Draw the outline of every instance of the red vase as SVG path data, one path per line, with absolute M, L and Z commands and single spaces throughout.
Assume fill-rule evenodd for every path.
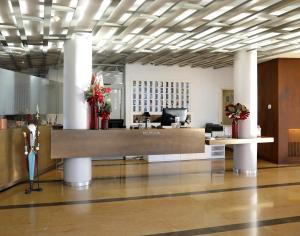
M 99 129 L 98 119 L 99 119 L 98 115 L 97 112 L 98 114 L 97 107 L 94 105 L 90 105 L 90 129 Z
M 238 120 L 233 119 L 232 122 L 232 138 L 236 138 L 237 140 L 238 136 Z
M 102 118 L 101 123 L 101 129 L 105 130 L 109 129 L 108 128 L 109 119 L 105 118 Z

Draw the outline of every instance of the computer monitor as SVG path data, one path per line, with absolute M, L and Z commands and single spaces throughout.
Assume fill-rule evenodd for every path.
M 179 117 L 179 120 L 182 125 L 186 122 L 187 116 L 187 108 L 163 108 L 162 118 L 161 121 L 161 125 L 164 126 L 169 126 L 173 123 L 175 123 L 175 117 Z

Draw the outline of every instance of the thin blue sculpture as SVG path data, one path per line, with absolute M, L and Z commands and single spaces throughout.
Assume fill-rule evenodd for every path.
M 39 137 L 40 133 L 38 127 L 39 111 L 37 106 L 36 120 L 34 121 L 30 121 L 28 125 L 27 124 L 27 128 L 23 133 L 25 144 L 25 151 L 24 153 L 27 159 L 28 175 L 29 188 L 24 191 L 27 195 L 33 191 L 42 191 L 42 187 L 41 189 L 39 185 L 38 170 L 38 161 L 39 141 Z M 34 186 L 35 182 L 37 185 L 36 189 Z M 35 181 L 35 179 L 36 175 L 37 177 Z

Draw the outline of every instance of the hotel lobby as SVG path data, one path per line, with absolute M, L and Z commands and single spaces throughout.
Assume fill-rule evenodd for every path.
M 300 0 L 0 0 L 0 19 L 0 235 L 151 235 L 155 236 L 230 235 L 299 235 L 300 223 L 300 92 Z

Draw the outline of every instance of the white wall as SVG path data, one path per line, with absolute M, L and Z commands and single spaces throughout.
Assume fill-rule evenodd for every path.
M 50 67 L 49 69 L 47 78 L 50 80 L 61 82 L 63 83 L 64 79 L 63 79 L 64 77 L 63 72 L 64 74 L 63 68 L 59 68 L 59 69 L 52 68 Z
M 222 89 L 233 89 L 233 69 L 230 67 L 219 69 L 207 69 L 172 66 L 157 66 L 133 64 L 127 64 L 125 69 L 126 97 L 126 126 L 129 127 L 132 122 L 132 92 L 132 80 L 147 80 L 170 81 L 189 81 L 191 84 L 191 104 L 192 126 L 195 127 L 204 127 L 206 122 L 220 123 L 222 119 Z

